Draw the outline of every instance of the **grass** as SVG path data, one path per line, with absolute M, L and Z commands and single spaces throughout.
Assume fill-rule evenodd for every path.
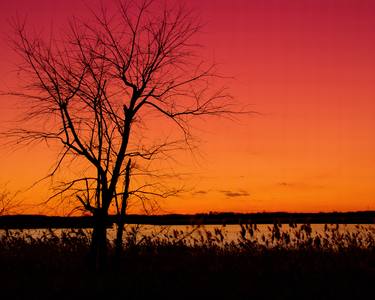
M 144 235 L 134 227 L 128 229 L 124 244 L 124 253 L 120 265 L 113 266 L 110 259 L 108 272 L 100 274 L 91 273 L 84 260 L 88 251 L 90 238 L 86 230 L 68 230 L 58 233 L 52 230 L 46 230 L 37 236 L 30 236 L 27 231 L 8 231 L 0 238 L 0 271 L 1 293 L 14 299 L 148 299 L 152 298 L 175 299 L 360 299 L 373 292 L 373 281 L 375 273 L 375 235 L 373 227 L 359 226 L 353 231 L 342 231 L 336 226 L 327 225 L 321 234 L 314 234 L 309 224 L 284 226 L 276 225 L 269 227 L 267 233 L 259 234 L 259 228 L 253 224 L 239 226 L 239 233 L 236 239 L 228 241 L 225 228 L 221 227 L 210 230 L 200 227 L 193 228 L 190 234 L 180 230 L 164 231 L 157 233 Z M 114 249 L 110 243 L 110 253 Z

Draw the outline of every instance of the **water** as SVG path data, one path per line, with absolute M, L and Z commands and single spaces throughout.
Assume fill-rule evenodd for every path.
M 202 242 L 208 239 L 212 241 L 223 242 L 237 242 L 242 239 L 251 240 L 263 244 L 268 240 L 272 240 L 272 236 L 277 235 L 276 230 L 282 235 L 284 233 L 292 237 L 307 239 L 308 237 L 315 238 L 316 236 L 330 238 L 338 238 L 348 236 L 365 239 L 369 236 L 375 237 L 375 225 L 343 224 L 336 225 L 313 224 L 309 227 L 303 227 L 307 225 L 296 225 L 292 226 L 284 224 L 280 225 L 275 231 L 275 225 L 263 224 L 257 225 L 246 225 L 242 227 L 239 225 L 228 225 L 224 226 L 220 225 L 190 226 L 181 225 L 165 226 L 143 225 L 128 225 L 125 229 L 127 235 L 135 234 L 138 240 L 143 239 L 146 237 L 157 239 L 174 240 L 185 239 L 189 241 L 197 240 Z M 110 240 L 114 239 L 115 235 L 115 229 L 109 229 L 108 234 Z
M 161 241 L 176 243 L 183 241 L 189 245 L 208 243 L 219 245 L 223 245 L 226 243 L 253 242 L 269 246 L 286 242 L 291 245 L 319 237 L 322 240 L 348 243 L 355 242 L 359 242 L 364 245 L 373 243 L 375 238 L 375 225 L 338 224 L 330 225 L 319 224 L 305 225 L 287 225 L 285 224 L 276 226 L 267 224 L 253 225 L 241 225 L 213 225 L 197 226 L 175 225 L 160 226 L 156 225 L 125 225 L 124 239 L 131 239 L 136 244 L 144 242 Z M 61 237 L 63 232 L 71 229 L 56 229 L 52 230 L 42 229 L 28 229 L 26 230 L 9 230 L 10 233 L 30 239 L 42 239 L 54 236 Z M 91 234 L 91 229 L 71 230 L 71 234 L 85 234 L 89 240 Z M 116 236 L 116 227 L 108 229 L 108 238 L 110 242 L 113 242 Z M 6 234 L 6 230 L 0 230 L 0 237 Z

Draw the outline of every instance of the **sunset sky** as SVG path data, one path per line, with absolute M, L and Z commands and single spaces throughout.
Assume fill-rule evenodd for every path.
M 215 118 L 193 123 L 194 133 L 200 141 L 199 149 L 194 155 L 180 154 L 173 171 L 186 175 L 183 180 L 187 191 L 178 197 L 161 201 L 162 213 L 191 213 L 217 211 L 253 212 L 260 211 L 334 211 L 375 210 L 375 0 L 287 0 L 283 1 L 245 0 L 218 0 L 214 1 L 190 0 L 185 3 L 196 11 L 205 25 L 196 38 L 202 46 L 201 56 L 218 63 L 221 74 L 231 77 L 225 83 L 238 107 L 247 107 L 260 113 L 256 115 L 240 116 L 234 120 Z M 16 66 L 18 59 L 9 46 L 7 35 L 10 31 L 8 21 L 10 17 L 27 15 L 27 22 L 30 28 L 45 29 L 51 26 L 58 31 L 74 15 L 84 17 L 88 15 L 87 6 L 98 1 L 13 0 L 0 2 L 0 91 L 17 85 Z M 0 185 L 7 184 L 8 189 L 23 191 L 47 173 L 54 160 L 53 150 L 41 145 L 13 152 L 7 148 L 0 149 Z M 55 213 L 43 207 L 34 205 L 48 198 L 47 186 L 42 184 L 18 195 L 24 199 L 26 213 Z M 9 122 L 19 115 L 17 99 L 0 95 L 0 125 L 2 130 L 13 126 Z M 60 206 L 57 213 L 66 213 Z

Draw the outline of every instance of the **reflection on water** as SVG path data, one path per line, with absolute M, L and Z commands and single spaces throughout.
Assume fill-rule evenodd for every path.
M 125 243 L 129 243 L 140 244 L 153 242 L 192 245 L 200 245 L 206 243 L 211 245 L 224 246 L 235 243 L 264 245 L 270 247 L 279 246 L 294 247 L 302 244 L 327 247 L 332 248 L 338 245 L 345 246 L 355 246 L 366 247 L 374 245 L 375 237 L 375 225 L 360 225 L 350 224 L 330 225 L 318 224 L 264 225 L 247 224 L 243 225 L 211 225 L 199 226 L 171 225 L 166 226 L 144 225 L 125 225 L 124 238 Z M 68 230 L 70 235 L 78 235 L 87 237 L 88 240 L 91 235 L 91 229 L 56 229 L 52 230 L 40 229 L 35 229 L 31 230 L 0 230 L 0 236 L 10 234 L 30 240 L 35 239 L 47 239 L 54 236 L 60 237 Z M 116 227 L 108 229 L 108 238 L 110 242 L 114 241 L 116 234 Z
M 281 224 L 277 225 L 259 224 L 247 224 L 243 225 L 228 225 L 224 226 L 220 225 L 190 226 L 179 225 L 173 226 L 128 225 L 125 229 L 127 235 L 135 236 L 139 243 L 144 239 L 185 240 L 190 244 L 208 242 L 219 244 L 225 243 L 250 241 L 255 243 L 267 245 L 272 242 L 277 242 L 283 239 L 285 242 L 290 243 L 311 239 L 313 240 L 318 237 L 324 240 L 334 240 L 361 241 L 367 243 L 373 243 L 375 236 L 375 225 L 339 224 L 330 225 L 328 224 L 316 224 L 308 225 L 304 224 L 294 225 Z M 108 234 L 111 241 L 115 236 L 115 229 L 109 229 Z

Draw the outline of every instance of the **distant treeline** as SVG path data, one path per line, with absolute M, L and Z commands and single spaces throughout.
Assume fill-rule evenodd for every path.
M 247 214 L 235 213 L 215 213 L 188 215 L 175 214 L 163 215 L 136 215 L 134 214 L 126 216 L 126 224 L 165 225 L 209 225 L 244 224 L 248 223 L 265 224 L 272 224 L 276 223 L 285 224 L 300 224 L 304 223 L 317 224 L 375 224 L 375 211 L 364 211 L 360 212 L 341 212 L 319 213 L 287 213 L 283 212 L 263 213 L 251 213 Z M 46 216 L 40 215 L 11 215 L 7 216 L 0 216 L 0 229 L 26 229 L 49 228 L 92 228 L 94 221 L 93 217 L 87 216 L 75 217 Z M 108 227 L 112 227 L 118 221 L 116 216 L 109 216 Z

